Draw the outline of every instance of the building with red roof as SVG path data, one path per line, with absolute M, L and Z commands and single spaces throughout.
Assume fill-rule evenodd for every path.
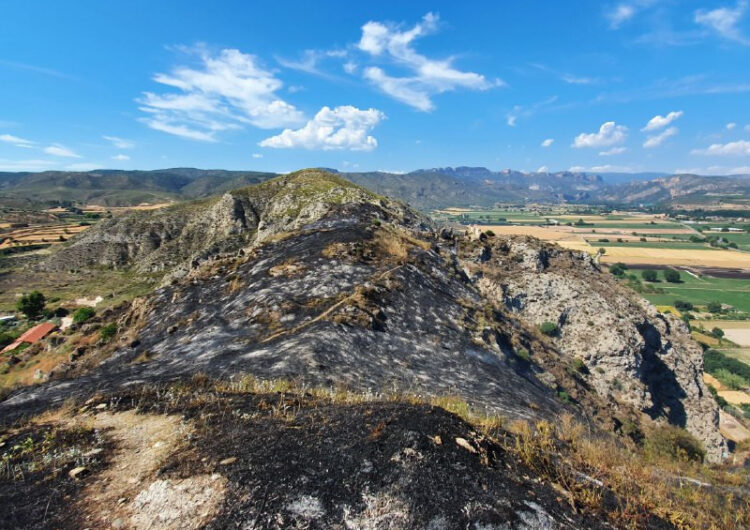
M 18 337 L 15 341 L 4 348 L 0 353 L 4 353 L 15 349 L 25 343 L 34 344 L 38 342 L 57 328 L 56 324 L 49 322 L 45 322 L 31 328 Z

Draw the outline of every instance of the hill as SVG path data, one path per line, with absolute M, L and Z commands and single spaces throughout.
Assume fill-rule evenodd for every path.
M 492 171 L 482 167 L 447 167 L 418 170 L 403 174 L 380 172 L 338 173 L 343 177 L 378 193 L 400 199 L 423 211 L 451 207 L 490 207 L 497 203 L 561 203 L 680 206 L 697 204 L 709 207 L 740 200 L 750 191 L 750 180 L 746 177 L 705 177 L 694 175 L 663 176 L 657 173 L 624 174 L 620 173 L 543 172 L 529 173 L 511 170 Z M 265 181 L 278 175 L 271 173 L 243 171 L 205 170 L 187 168 L 149 171 L 100 170 L 80 172 L 0 173 L 0 206 L 17 207 L 39 207 L 59 204 L 121 206 L 178 201 L 206 197 Z
M 9 465 L 28 472 L 14 487 L 0 480 L 0 491 L 13 496 L 13 509 L 5 511 L 5 526 L 26 526 L 44 511 L 57 527 L 107 527 L 127 521 L 134 527 L 223 527 L 242 521 L 271 528 L 351 526 L 365 528 L 449 527 L 491 525 L 518 528 L 601 528 L 611 516 L 667 529 L 672 512 L 655 509 L 649 480 L 670 480 L 652 471 L 633 482 L 587 469 L 633 452 L 663 431 L 692 457 L 719 462 L 727 449 L 718 431 L 718 406 L 702 382 L 702 354 L 681 321 L 654 308 L 601 271 L 591 258 L 525 237 L 502 238 L 442 230 L 417 211 L 327 172 L 307 169 L 211 198 L 112 218 L 73 238 L 40 265 L 43 270 L 159 272 L 162 284 L 152 292 L 108 310 L 58 335 L 50 348 L 74 354 L 44 377 L 47 382 L 13 391 L 0 404 L 3 443 L 32 449 L 9 453 Z M 39 344 L 22 351 L 26 363 L 43 354 Z M 55 490 L 74 500 L 77 510 L 67 510 Z M 47 462 L 67 471 L 48 476 Z M 579 459 L 596 448 L 597 462 Z

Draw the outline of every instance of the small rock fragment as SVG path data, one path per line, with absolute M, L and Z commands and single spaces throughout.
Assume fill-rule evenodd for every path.
M 461 437 L 456 437 L 455 440 L 456 444 L 466 450 L 472 453 L 477 453 L 477 451 L 470 442 L 465 439 Z

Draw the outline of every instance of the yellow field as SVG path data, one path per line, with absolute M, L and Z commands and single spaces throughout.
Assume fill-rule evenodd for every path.
M 45 225 L 34 227 L 21 228 L 2 235 L 6 239 L 0 244 L 0 248 L 5 248 L 15 246 L 17 242 L 23 245 L 27 245 L 43 243 L 60 243 L 60 235 L 66 239 L 90 227 L 88 226 L 63 224 L 61 225 Z
M 134 206 L 110 207 L 95 205 L 86 205 L 81 209 L 85 212 L 98 213 L 108 211 L 114 213 L 119 213 L 136 210 L 150 210 L 159 209 L 174 204 L 171 202 L 164 202 L 162 203 L 155 203 L 153 204 L 145 203 Z

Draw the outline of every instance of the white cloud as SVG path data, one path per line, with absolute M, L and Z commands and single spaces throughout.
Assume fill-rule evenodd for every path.
M 749 124 L 745 126 L 745 131 L 750 132 L 750 124 Z
M 358 67 L 357 63 L 356 63 L 352 61 L 349 61 L 345 63 L 344 62 L 343 67 L 344 71 L 349 74 L 353 74 L 357 71 Z
M 627 127 L 619 125 L 612 121 L 603 123 L 597 133 L 581 133 L 575 139 L 571 147 L 578 148 L 599 148 L 612 146 L 621 144 L 627 139 Z
M 591 172 L 632 172 L 634 169 L 628 166 L 622 166 L 612 165 L 606 164 L 608 165 L 594 166 L 588 169 Z
M 614 147 L 608 150 L 599 152 L 600 157 L 601 156 L 611 156 L 621 154 L 627 151 L 627 147 Z
M 14 160 L 0 159 L 0 171 L 18 172 L 19 171 L 42 171 L 50 168 L 56 164 L 50 161 L 34 159 L 28 160 Z
M 645 131 L 650 131 L 657 130 L 661 128 L 665 127 L 678 119 L 683 115 L 683 111 L 671 111 L 666 116 L 656 115 L 640 130 Z
M 554 96 L 527 106 L 515 105 L 510 112 L 506 115 L 506 123 L 512 127 L 516 125 L 519 118 L 527 118 L 532 116 L 544 108 L 550 106 L 558 100 L 558 96 Z
M 582 172 L 586 171 L 586 168 L 583 166 L 571 166 L 568 171 L 576 173 L 578 172 Z
M 70 149 L 60 144 L 54 144 L 43 149 L 46 154 L 62 157 L 73 158 L 82 158 L 82 157 Z
M 737 125 L 735 122 L 728 122 L 725 127 L 729 131 L 731 131 L 735 129 Z
M 362 26 L 362 35 L 357 48 L 373 57 L 389 59 L 397 65 L 411 71 L 413 75 L 401 77 L 392 76 L 379 67 L 371 66 L 364 69 L 363 76 L 391 97 L 422 111 L 434 110 L 433 95 L 462 88 L 474 90 L 486 90 L 494 86 L 504 85 L 502 81 L 489 82 L 483 75 L 459 70 L 452 66 L 453 58 L 441 60 L 431 59 L 416 52 L 412 46 L 416 39 L 435 32 L 439 22 L 438 14 L 429 13 L 410 30 L 403 30 L 393 25 L 371 21 Z
M 734 168 L 728 171 L 728 174 L 732 175 L 745 174 L 750 174 L 750 166 L 744 166 L 740 167 Z
M 611 27 L 615 29 L 619 27 L 624 23 L 633 18 L 636 12 L 634 6 L 627 4 L 620 4 L 606 14 L 606 15 L 610 22 Z
M 110 142 L 119 149 L 130 149 L 135 147 L 135 143 L 130 140 L 125 139 L 114 136 L 103 135 L 102 138 Z
M 542 166 L 538 168 L 536 172 L 539 173 L 547 173 L 549 172 L 549 168 L 546 166 Z
M 28 148 L 32 148 L 35 144 L 35 142 L 26 139 L 11 135 L 7 134 L 2 134 L 0 137 L 0 141 L 12 144 L 17 147 Z
M 258 144 L 263 147 L 278 148 L 301 148 L 311 150 L 352 150 L 369 151 L 377 147 L 377 139 L 367 134 L 386 116 L 381 112 L 375 109 L 361 110 L 352 106 L 340 106 L 333 109 L 325 106 L 316 114 L 314 118 L 301 128 L 296 130 L 286 129 L 278 135 L 265 139 Z
M 612 8 L 605 12 L 605 17 L 609 20 L 611 29 L 617 29 L 625 23 L 633 19 L 638 12 L 648 8 L 657 3 L 660 0 L 631 0 L 629 1 L 621 2 Z
M 202 47 L 186 51 L 198 56 L 200 64 L 194 68 L 183 66 L 173 69 L 171 74 L 156 74 L 153 79 L 158 83 L 175 88 L 181 92 L 160 94 L 145 91 L 139 101 L 141 110 L 149 114 L 141 120 L 151 128 L 176 135 L 201 141 L 216 141 L 217 133 L 250 125 L 260 128 L 275 128 L 300 124 L 304 121 L 304 114 L 292 105 L 279 98 L 275 93 L 284 86 L 273 74 L 260 66 L 256 57 L 233 49 L 225 49 L 214 55 Z
M 649 136 L 643 144 L 643 148 L 653 148 L 659 146 L 668 138 L 676 135 L 679 131 L 677 127 L 669 127 L 662 132 L 656 135 Z
M 711 10 L 699 10 L 695 12 L 694 21 L 698 24 L 714 32 L 724 39 L 735 41 L 746 45 L 750 45 L 750 40 L 744 36 L 738 26 L 739 22 L 746 12 L 749 3 L 745 0 L 739 0 L 734 8 L 724 7 Z
M 692 154 L 696 154 L 716 156 L 746 156 L 750 155 L 750 141 L 741 140 L 741 141 L 730 142 L 725 144 L 713 144 L 705 149 L 696 149 L 691 151 Z
M 541 146 L 547 148 L 545 147 L 549 147 L 554 143 L 554 139 L 550 138 L 549 138 L 542 141 Z
M 130 160 L 130 156 L 123 154 L 117 154 L 117 155 L 110 157 L 114 160 L 121 161 L 125 161 Z
M 259 159 L 263 158 L 263 154 L 259 153 L 254 153 L 250 156 L 255 159 Z

